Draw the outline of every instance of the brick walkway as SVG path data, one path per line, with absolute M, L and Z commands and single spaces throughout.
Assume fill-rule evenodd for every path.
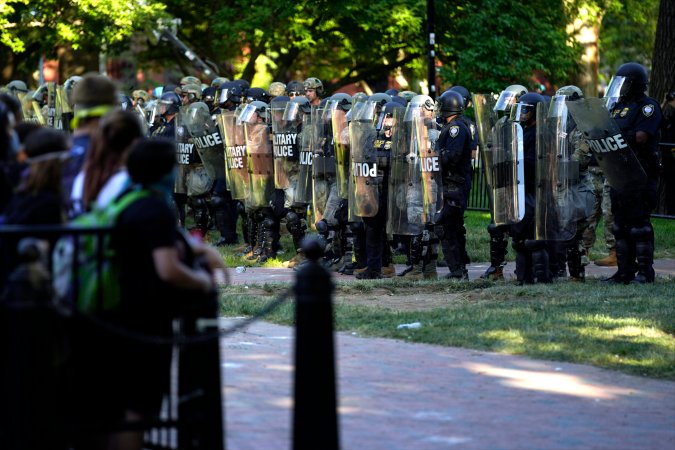
M 338 375 L 341 448 L 358 450 L 433 449 L 535 449 L 542 450 L 593 449 L 675 449 L 675 383 L 641 378 L 581 365 L 538 361 L 511 356 L 383 339 L 367 339 L 343 333 L 337 335 Z M 265 323 L 256 323 L 246 330 L 223 339 L 223 353 L 228 450 L 265 450 L 290 448 L 292 389 L 293 329 Z M 223 326 L 230 327 L 237 319 L 223 319 Z

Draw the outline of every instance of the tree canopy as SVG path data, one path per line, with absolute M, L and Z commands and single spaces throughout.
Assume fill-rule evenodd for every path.
M 1 79 L 27 78 L 36 70 L 39 57 L 58 58 L 74 50 L 97 57 L 100 52 L 110 55 L 123 54 L 141 69 L 172 70 L 183 74 L 193 72 L 188 61 L 166 43 L 153 43 L 145 38 L 157 25 L 157 19 L 175 17 L 182 19 L 177 35 L 200 56 L 218 67 L 220 75 L 250 79 L 254 85 L 265 86 L 274 80 L 287 81 L 315 76 L 323 80 L 329 91 L 354 82 L 364 82 L 374 89 L 383 90 L 393 78 L 405 89 L 420 91 L 426 79 L 426 0 L 379 0 L 344 2 L 298 0 L 294 2 L 232 0 L 227 2 L 207 0 L 188 5 L 181 0 L 0 0 L 0 57 L 6 62 Z M 555 87 L 573 82 L 581 69 L 583 49 L 570 27 L 584 12 L 592 11 L 600 34 L 600 66 L 607 74 L 626 59 L 650 64 L 659 0 L 523 0 L 517 4 L 504 0 L 436 0 L 436 33 L 438 73 L 441 88 L 460 83 L 473 91 L 496 91 L 512 83 L 525 84 L 534 89 L 543 80 Z

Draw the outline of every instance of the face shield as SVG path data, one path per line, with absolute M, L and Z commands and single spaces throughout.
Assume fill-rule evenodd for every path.
M 301 119 L 301 112 L 300 103 L 292 102 L 287 103 L 284 111 L 282 120 L 288 122 L 296 122 Z
M 526 122 L 530 120 L 534 115 L 536 110 L 536 106 L 531 105 L 522 103 L 517 103 L 511 107 L 510 117 L 510 121 L 515 122 Z
M 229 89 L 221 89 L 217 95 L 217 103 L 219 104 L 223 104 L 227 102 L 228 100 Z
M 626 95 L 630 88 L 630 80 L 625 77 L 621 76 L 613 76 L 605 92 L 603 99 L 608 110 L 612 110 L 621 97 Z
M 247 104 L 241 111 L 237 119 L 237 124 L 248 123 L 253 123 L 257 122 L 256 106 L 249 104 Z
M 498 112 L 508 112 L 511 107 L 517 100 L 517 94 L 513 92 L 509 91 L 503 91 L 498 98 L 493 111 Z

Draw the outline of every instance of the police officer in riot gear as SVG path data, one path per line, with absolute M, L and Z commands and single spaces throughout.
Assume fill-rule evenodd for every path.
M 523 135 L 525 194 L 525 215 L 521 221 L 511 225 L 509 230 L 512 240 L 512 246 L 516 253 L 516 277 L 519 283 L 550 282 L 554 275 L 551 270 L 550 258 L 555 257 L 546 247 L 546 242 L 533 241 L 534 237 L 535 180 L 536 156 L 537 124 L 536 108 L 539 103 L 545 102 L 544 98 L 539 94 L 531 92 L 521 96 L 513 107 L 511 117 L 522 125 Z
M 180 109 L 181 105 L 181 99 L 175 92 L 167 92 L 162 94 L 157 102 L 154 115 L 160 119 L 157 124 L 150 128 L 149 133 L 150 137 L 165 137 L 173 140 L 175 136 L 175 122 L 174 120 Z
M 226 83 L 230 81 L 228 78 L 224 77 L 217 77 L 212 81 L 210 86 L 215 88 L 217 89 L 224 83 Z
M 366 109 L 373 108 L 373 121 L 374 126 L 365 137 L 361 161 L 353 159 L 353 177 L 356 181 L 357 192 L 355 199 L 365 227 L 366 267 L 363 271 L 356 273 L 355 277 L 359 279 L 375 279 L 383 277 L 383 268 L 387 266 L 387 277 L 395 274 L 391 268 L 391 251 L 386 234 L 386 229 L 389 175 L 389 168 L 392 140 L 396 127 L 400 126 L 395 119 L 403 116 L 404 108 L 398 103 L 391 101 L 391 97 L 386 94 L 375 94 L 368 99 Z M 358 193 L 359 187 L 363 187 L 363 197 Z
M 437 147 L 441 165 L 441 173 L 443 184 L 443 206 L 435 218 L 435 232 L 440 240 L 449 272 L 446 278 L 460 280 L 468 280 L 468 273 L 464 259 L 465 247 L 463 212 L 467 197 L 466 178 L 471 172 L 471 133 L 468 127 L 458 118 L 464 113 L 464 99 L 460 94 L 454 91 L 447 91 L 437 100 L 436 107 L 437 115 L 442 119 L 443 125 L 437 143 Z
M 246 103 L 250 103 L 254 101 L 260 101 L 264 103 L 269 103 L 271 99 L 269 93 L 265 90 L 261 88 L 256 87 L 252 87 L 247 90 L 246 97 Z
M 654 281 L 653 257 L 654 251 L 654 234 L 650 219 L 650 215 L 656 204 L 656 185 L 660 170 L 660 162 L 658 156 L 658 132 L 662 119 L 662 113 L 658 101 L 645 95 L 648 82 L 647 69 L 638 63 L 630 62 L 619 67 L 606 92 L 607 105 L 611 116 L 620 129 L 626 144 L 635 154 L 646 175 L 646 182 L 642 185 L 629 189 L 620 190 L 610 184 L 610 194 L 615 222 L 613 229 L 616 240 L 616 249 L 618 270 L 608 281 L 618 283 L 650 283 Z
M 284 83 L 280 82 L 272 82 L 268 88 L 268 91 L 270 95 L 270 99 L 272 99 L 279 96 L 285 96 L 286 94 L 286 86 Z
M 293 80 L 287 84 L 286 89 L 286 95 L 291 98 L 298 96 L 305 96 L 305 90 L 304 83 L 296 80 Z
M 215 102 L 221 110 L 233 111 L 242 104 L 244 97 L 244 91 L 241 86 L 233 82 L 226 82 L 221 85 L 216 92 Z

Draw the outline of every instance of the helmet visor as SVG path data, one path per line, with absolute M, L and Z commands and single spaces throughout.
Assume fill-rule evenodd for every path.
M 238 123 L 254 123 L 257 119 L 256 112 L 256 108 L 254 105 L 248 104 L 242 110 L 237 120 Z
M 521 103 L 517 103 L 512 106 L 510 114 L 510 120 L 514 122 L 519 122 L 526 121 L 533 117 L 532 114 L 534 114 L 536 110 L 536 107 L 528 104 Z
M 289 102 L 286 106 L 283 117 L 283 121 L 291 122 L 296 121 L 300 115 L 300 104 L 293 102 Z
M 620 76 L 613 76 L 605 92 L 603 99 L 608 110 L 611 110 L 616 104 L 622 96 L 626 94 L 630 87 L 630 82 L 626 77 Z
M 517 94 L 513 92 L 509 91 L 503 91 L 500 95 L 495 105 L 494 110 L 496 112 L 504 112 L 509 110 L 512 104 L 516 103 L 517 99 Z

